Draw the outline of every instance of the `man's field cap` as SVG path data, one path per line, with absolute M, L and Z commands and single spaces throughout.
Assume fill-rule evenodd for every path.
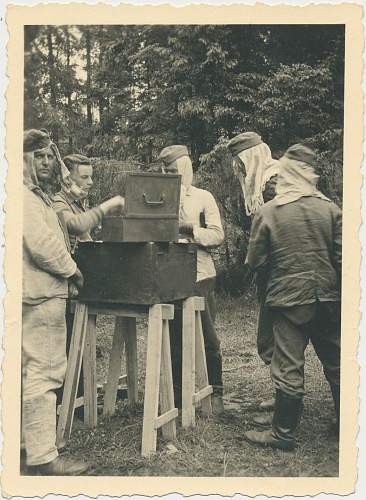
M 288 148 L 284 155 L 288 159 L 300 161 L 306 163 L 310 165 L 314 165 L 316 157 L 316 152 L 306 146 L 302 144 L 295 144 Z
M 233 157 L 237 155 L 244 150 L 249 149 L 263 142 L 262 141 L 261 136 L 254 132 L 245 132 L 238 135 L 231 139 L 227 145 L 227 147 Z
M 23 137 L 23 152 L 32 152 L 43 149 L 49 146 L 51 142 L 51 140 L 48 134 L 40 130 L 34 129 L 29 129 L 24 132 Z
M 165 165 L 168 165 L 180 158 L 184 156 L 189 156 L 188 148 L 184 145 L 173 145 L 167 147 L 162 150 L 159 156 L 159 159 L 162 160 Z

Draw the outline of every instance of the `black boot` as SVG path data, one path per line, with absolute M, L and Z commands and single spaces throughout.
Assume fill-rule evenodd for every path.
M 255 431 L 249 431 L 245 433 L 246 439 L 254 443 L 281 449 L 284 450 L 293 450 L 295 446 L 295 434 L 299 424 L 303 407 L 302 398 L 294 398 L 277 389 L 276 394 L 275 412 L 273 417 L 272 428 L 273 429 L 261 432 Z
M 340 386 L 332 383 L 329 383 L 334 403 L 335 413 L 336 418 L 334 422 L 332 422 L 330 430 L 331 430 L 332 434 L 339 435 L 340 419 Z

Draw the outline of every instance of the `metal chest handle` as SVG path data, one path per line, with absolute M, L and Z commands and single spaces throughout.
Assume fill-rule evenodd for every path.
M 158 201 L 151 201 L 147 199 L 147 194 L 143 192 L 142 196 L 145 204 L 152 207 L 159 207 L 165 205 L 165 202 L 164 193 L 161 194 L 161 199 Z

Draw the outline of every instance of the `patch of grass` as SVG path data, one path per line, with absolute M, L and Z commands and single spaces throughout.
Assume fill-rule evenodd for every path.
M 331 395 L 319 362 L 311 346 L 307 349 L 306 362 L 306 395 L 304 399 L 305 407 L 298 437 L 298 446 L 294 452 L 286 452 L 253 446 L 242 439 L 243 433 L 252 427 L 251 419 L 257 412 L 257 404 L 273 395 L 273 388 L 268 371 L 256 353 L 256 324 L 257 306 L 254 298 L 249 294 L 240 298 L 222 297 L 218 299 L 217 329 L 222 343 L 224 374 L 225 402 L 228 409 L 224 417 L 207 419 L 197 416 L 195 429 L 185 430 L 177 426 L 176 454 L 169 454 L 167 443 L 159 434 L 157 454 L 148 459 L 140 457 L 141 436 L 142 431 L 144 372 L 146 349 L 146 322 L 138 322 L 139 404 L 133 413 L 124 401 L 118 401 L 115 415 L 110 418 L 99 417 L 98 426 L 95 430 L 75 429 L 65 451 L 77 457 L 91 459 L 94 465 L 91 475 L 154 476 L 205 476 L 290 477 L 294 476 L 321 477 L 338 476 L 338 441 L 328 433 L 328 427 L 334 412 Z M 97 361 L 98 383 L 105 382 L 108 358 L 112 340 L 114 321 L 109 317 L 99 317 L 97 325 L 99 356 Z

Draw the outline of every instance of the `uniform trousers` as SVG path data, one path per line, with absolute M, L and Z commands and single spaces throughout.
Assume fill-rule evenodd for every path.
M 266 365 L 270 365 L 274 349 L 274 342 L 273 327 L 271 311 L 269 307 L 265 305 L 265 297 L 260 300 L 259 305 L 259 309 L 257 321 L 257 351 L 260 357 Z
M 272 307 L 273 327 L 275 345 L 271 363 L 271 375 L 276 388 L 294 398 L 301 398 L 304 394 L 304 369 L 305 359 L 304 355 L 307 345 L 311 341 L 318 357 L 322 364 L 325 376 L 331 386 L 340 387 L 340 352 L 341 330 L 341 311 L 340 302 L 316 302 L 309 304 L 290 307 Z
M 36 305 L 23 304 L 22 311 L 22 424 L 27 460 L 27 465 L 32 466 L 48 463 L 58 456 L 56 445 L 56 397 L 55 390 L 63 384 L 67 366 L 66 347 L 65 299 L 59 298 L 53 298 Z

